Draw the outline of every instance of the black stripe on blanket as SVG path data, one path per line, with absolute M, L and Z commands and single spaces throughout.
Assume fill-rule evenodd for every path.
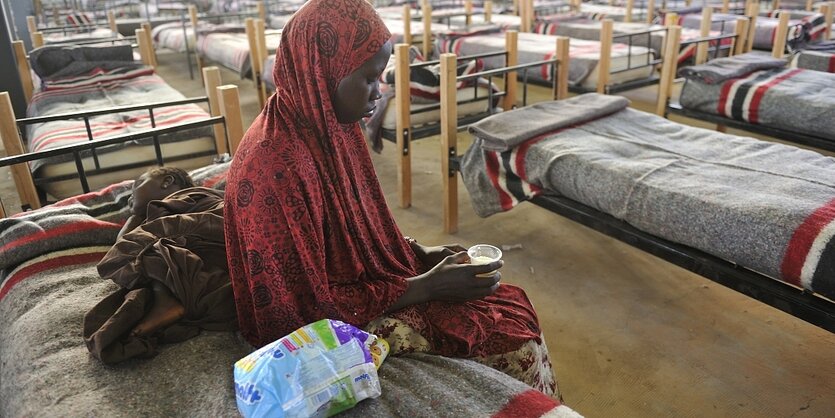
M 774 73 L 769 71 L 765 71 L 753 79 L 744 82 L 739 85 L 734 95 L 732 104 L 731 115 L 732 118 L 738 120 L 746 120 L 747 116 L 744 111 L 744 106 L 752 88 L 756 88 L 757 85 L 763 81 L 772 77 Z
M 514 152 L 512 151 L 500 152 L 501 162 L 505 172 L 505 183 L 507 191 L 518 201 L 525 201 L 530 197 L 525 194 L 523 187 L 523 182 L 516 172 L 514 164 Z
M 816 292 L 832 298 L 835 293 L 835 282 L 830 278 L 835 277 L 835 257 L 830 257 L 822 256 L 819 261 L 815 271 L 811 285 L 811 287 Z M 822 253 L 823 254 L 835 254 L 835 239 L 830 239 Z

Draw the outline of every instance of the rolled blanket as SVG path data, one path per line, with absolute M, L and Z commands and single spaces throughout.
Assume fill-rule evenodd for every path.
M 494 115 L 475 123 L 469 127 L 469 132 L 482 140 L 482 148 L 491 151 L 506 151 L 530 139 L 549 132 L 599 118 L 627 108 L 630 103 L 628 99 L 618 96 L 603 95 L 595 93 L 588 93 L 564 100 L 545 102 Z
M 716 59 L 704 64 L 681 68 L 678 72 L 679 76 L 700 81 L 709 84 L 717 84 L 733 78 L 737 78 L 742 77 L 755 71 L 786 67 L 787 62 L 782 59 L 772 58 L 771 56 L 760 53 L 753 52 L 729 57 Z
M 52 46 L 48 45 L 31 51 L 29 58 L 33 70 L 41 79 L 50 80 L 64 78 L 85 74 L 94 69 L 111 70 L 117 68 L 122 68 L 130 66 L 141 67 L 141 63 L 135 62 L 131 46 L 126 45 L 86 47 L 78 46 Z

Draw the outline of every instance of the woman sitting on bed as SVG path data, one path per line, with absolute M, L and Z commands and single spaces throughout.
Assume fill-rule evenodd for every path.
M 508 284 L 499 286 L 499 272 L 485 278 L 475 276 L 501 268 L 501 261 L 480 266 L 468 264 L 468 257 L 460 246 L 426 247 L 402 236 L 387 206 L 358 122 L 376 111 L 375 102 L 379 97 L 378 80 L 391 54 L 390 34 L 373 8 L 365 0 L 311 0 L 285 26 L 273 70 L 277 91 L 246 133 L 229 170 L 224 218 L 229 266 L 242 337 L 257 347 L 267 344 L 304 325 L 323 318 L 337 319 L 362 327 L 388 340 L 394 353 L 418 351 L 477 360 L 513 376 L 550 395 L 557 395 L 556 384 L 535 311 L 523 290 Z

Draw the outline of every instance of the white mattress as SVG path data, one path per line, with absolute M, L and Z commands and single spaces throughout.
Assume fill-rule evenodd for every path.
M 440 121 L 440 109 L 417 113 L 412 113 L 410 117 L 411 125 L 415 127 Z M 487 100 L 480 100 L 476 102 L 463 104 L 458 106 L 458 114 L 459 118 L 465 116 L 472 115 L 487 111 L 488 107 Z M 382 124 L 383 129 L 390 130 L 396 129 L 396 99 L 394 98 L 387 103 Z M 458 102 L 473 99 L 475 95 L 472 87 L 458 90 L 456 98 Z M 478 87 L 478 98 L 486 98 L 488 94 L 487 88 Z M 411 106 L 412 111 L 431 106 L 426 104 L 413 104 Z

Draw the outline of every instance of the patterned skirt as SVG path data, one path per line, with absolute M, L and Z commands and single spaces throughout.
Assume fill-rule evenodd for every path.
M 532 339 L 515 351 L 480 357 L 474 357 L 470 359 L 502 372 L 523 382 L 549 396 L 562 400 L 553 370 L 544 336 L 540 335 L 541 344 Z M 389 343 L 392 355 L 416 352 L 431 353 L 431 345 L 425 338 L 403 322 L 397 319 L 389 317 L 381 317 L 368 324 L 365 330 L 385 339 Z

